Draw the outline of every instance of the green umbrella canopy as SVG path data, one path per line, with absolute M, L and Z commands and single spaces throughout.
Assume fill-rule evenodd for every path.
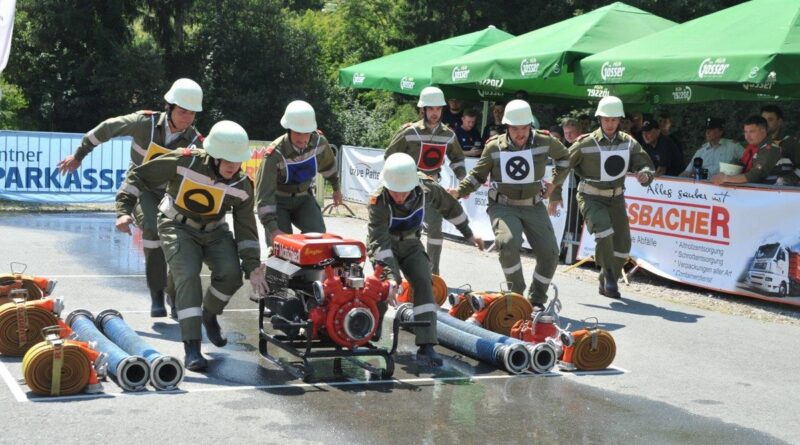
M 346 87 L 372 89 L 381 89 L 409 95 L 418 95 L 423 88 L 431 84 L 431 65 L 484 48 L 514 37 L 512 35 L 491 26 L 483 30 L 443 40 L 389 55 L 340 69 L 339 74 L 339 85 Z
M 796 69 L 800 61 L 800 0 L 753 0 L 685 23 L 582 59 L 576 72 L 576 81 L 587 84 L 683 84 L 715 86 L 741 93 L 765 93 L 771 95 L 800 94 L 800 70 Z
M 587 56 L 650 34 L 672 27 L 675 23 L 622 3 L 617 2 L 584 14 L 544 27 L 484 49 L 433 66 L 433 82 L 443 85 L 453 85 L 482 90 L 488 95 L 492 91 L 505 92 L 523 90 L 534 96 L 549 97 L 559 100 L 596 100 L 603 95 L 614 94 L 628 101 L 645 101 L 648 93 L 645 88 L 637 86 L 617 87 L 583 87 L 575 85 L 572 72 L 578 61 Z

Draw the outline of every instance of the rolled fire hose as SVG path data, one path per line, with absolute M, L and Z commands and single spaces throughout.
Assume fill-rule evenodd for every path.
M 92 349 L 87 343 L 71 340 L 61 339 L 58 334 L 47 335 L 45 340 L 34 345 L 25 355 L 22 362 L 22 370 L 25 382 L 34 394 L 46 396 L 71 395 L 83 391 L 90 393 L 101 393 L 103 389 L 98 377 L 98 369 L 100 374 L 104 374 L 107 356 Z
M 9 274 L 0 274 L 0 305 L 11 301 L 10 291 L 22 289 L 29 291 L 26 300 L 34 300 L 43 298 L 51 295 L 57 282 L 46 278 L 23 275 L 19 273 L 13 273 Z
M 151 382 L 157 390 L 175 390 L 184 377 L 184 368 L 182 363 L 174 357 L 163 355 L 141 338 L 124 320 L 118 311 L 110 309 L 98 314 L 96 321 L 97 328 L 112 341 L 126 352 L 132 355 L 144 357 L 150 365 L 151 377 Z
M 526 349 L 530 357 L 529 367 L 532 371 L 538 373 L 544 373 L 548 372 L 555 366 L 557 358 L 556 352 L 552 345 L 545 343 L 538 343 L 534 344 L 493 332 L 476 325 L 460 320 L 443 312 L 437 312 L 437 319 L 440 323 L 437 327 L 437 329 L 443 325 L 450 326 L 458 330 L 492 342 L 508 345 L 519 345 Z
M 28 349 L 43 340 L 41 333 L 44 328 L 59 324 L 58 316 L 63 308 L 63 300 L 47 298 L 43 300 L 25 301 L 18 299 L 13 302 L 0 306 L 0 353 L 9 356 L 23 356 Z
M 471 316 L 481 320 L 481 326 L 493 332 L 508 336 L 510 334 L 512 326 L 519 320 L 530 319 L 533 312 L 533 307 L 529 301 L 523 296 L 517 293 L 510 292 L 499 294 L 483 294 L 473 293 L 469 300 L 474 310 L 478 309 L 476 313 Z M 490 298 L 488 305 L 485 301 Z
M 614 360 L 616 352 L 616 345 L 612 335 L 608 331 L 601 329 L 583 329 L 573 333 L 575 341 L 572 352 L 572 362 L 578 370 L 592 371 L 606 369 Z
M 101 333 L 95 325 L 93 314 L 86 310 L 80 309 L 70 313 L 67 317 L 66 322 L 81 340 L 95 343 L 98 351 L 108 354 L 108 372 L 116 378 L 117 382 L 122 389 L 128 391 L 143 391 L 150 376 L 150 369 L 146 360 L 142 357 L 128 354 Z
M 496 343 L 462 331 L 446 324 L 439 324 L 436 329 L 439 342 L 443 345 L 460 353 L 492 365 L 496 367 L 500 367 L 511 373 L 516 374 L 523 373 L 530 365 L 530 356 L 527 349 L 521 345 Z M 397 309 L 396 315 L 401 321 L 408 322 L 414 320 L 413 311 L 413 305 L 409 303 L 403 303 Z
M 449 310 L 449 314 L 462 321 L 467 319 L 475 313 L 470 303 L 469 298 L 462 297 L 462 295 L 471 295 L 468 293 L 459 295 L 454 294 L 450 294 L 450 299 L 451 309 Z
M 442 306 L 447 299 L 447 290 L 448 290 L 446 282 L 438 275 L 432 274 L 432 290 L 434 302 L 439 306 Z M 413 301 L 414 291 L 407 280 L 403 280 L 401 284 L 402 288 L 401 295 L 396 299 L 401 303 L 412 303 Z

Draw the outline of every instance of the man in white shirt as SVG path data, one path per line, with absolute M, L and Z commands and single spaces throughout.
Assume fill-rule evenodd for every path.
M 720 162 L 729 163 L 738 163 L 742 156 L 744 149 L 740 144 L 728 139 L 722 137 L 723 133 L 724 121 L 718 118 L 710 117 L 706 119 L 705 130 L 705 137 L 707 142 L 698 149 L 685 169 L 680 176 L 687 177 L 691 177 L 695 176 L 695 164 L 694 159 L 698 158 L 702 159 L 702 163 L 700 167 L 708 170 L 708 174 L 706 178 L 710 178 L 720 172 Z

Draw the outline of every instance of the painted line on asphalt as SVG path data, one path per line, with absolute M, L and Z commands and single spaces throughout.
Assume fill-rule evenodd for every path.
M 13 377 L 8 369 L 2 361 L 0 361 L 0 374 L 14 397 L 18 402 L 25 402 L 29 400 L 23 391 L 19 384 Z
M 147 276 L 143 274 L 121 274 L 103 275 L 85 274 L 53 275 L 48 274 L 47 277 L 50 278 L 115 278 L 144 278 Z M 201 274 L 200 277 L 210 277 L 210 274 Z

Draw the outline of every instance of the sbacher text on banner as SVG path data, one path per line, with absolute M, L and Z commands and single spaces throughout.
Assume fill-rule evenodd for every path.
M 659 178 L 647 187 L 641 186 L 632 175 L 627 177 L 625 195 L 632 242 L 631 257 L 644 269 L 668 279 L 723 292 L 800 305 L 800 226 L 794 223 L 797 208 L 800 208 L 800 190 L 753 187 L 726 187 L 675 178 Z M 594 239 L 584 225 L 578 257 L 592 256 L 594 252 Z

